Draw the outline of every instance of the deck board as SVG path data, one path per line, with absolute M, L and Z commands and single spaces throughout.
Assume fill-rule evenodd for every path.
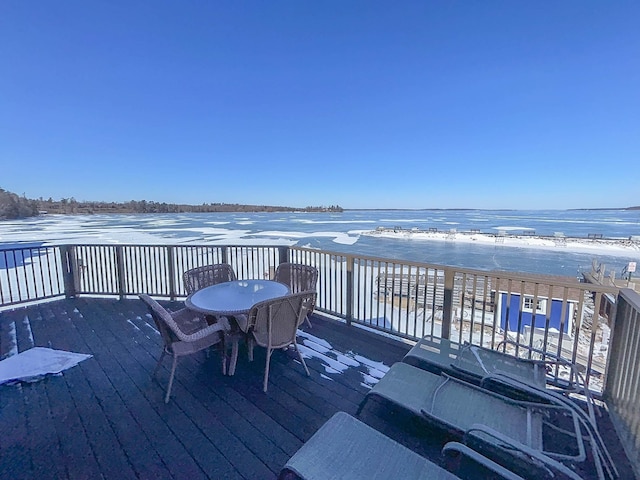
M 0 478 L 187 478 L 274 479 L 284 464 L 320 426 L 338 410 L 353 414 L 372 383 L 409 350 L 410 345 L 315 315 L 299 339 L 311 374 L 308 378 L 292 349 L 273 352 L 268 393 L 262 391 L 265 351 L 256 347 L 254 363 L 248 361 L 246 348 L 242 345 L 235 377 L 222 376 L 220 352 L 200 353 L 180 359 L 169 405 L 163 402 L 171 361 L 165 358 L 156 381 L 151 377 L 162 352 L 161 339 L 143 303 L 135 299 L 120 300 L 83 297 L 49 302 L 0 312 L 0 358 L 38 345 L 88 354 L 94 356 L 61 374 L 31 383 L 0 386 Z M 360 418 L 421 454 L 438 460 L 440 440 L 412 418 L 372 401 Z M 181 308 L 181 302 L 161 302 L 171 309 Z

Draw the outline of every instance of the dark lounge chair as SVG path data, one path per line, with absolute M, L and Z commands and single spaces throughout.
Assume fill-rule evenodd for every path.
M 484 442 L 495 450 L 503 451 L 501 458 L 504 463 L 520 457 L 512 455 L 514 451 L 535 452 L 537 461 L 550 460 L 549 469 L 559 468 L 571 472 L 562 462 L 572 465 L 583 463 L 587 458 L 583 436 L 588 440 L 593 452 L 593 459 L 601 478 L 616 478 L 615 469 L 609 467 L 608 455 L 602 443 L 595 438 L 586 414 L 568 406 L 566 397 L 541 390 L 536 390 L 524 384 L 516 385 L 514 380 L 506 379 L 501 388 L 531 388 L 532 401 L 517 400 L 444 374 L 438 375 L 404 363 L 396 363 L 374 387 L 367 393 L 358 410 L 359 415 L 370 398 L 378 397 L 421 418 L 429 425 L 459 439 L 473 431 L 482 431 Z M 543 428 L 553 429 L 556 437 L 562 436 L 560 444 L 548 446 L 544 439 Z M 521 473 L 523 467 L 519 460 L 506 467 Z M 498 383 L 501 379 L 492 377 L 492 381 Z M 537 400 L 544 396 L 545 402 Z M 567 473 L 566 478 L 573 478 Z
M 586 405 L 593 425 L 595 425 L 594 403 L 588 390 L 584 384 L 584 379 L 574 364 L 563 358 L 523 345 L 507 341 L 500 342 L 497 350 L 466 343 L 460 344 L 449 340 L 431 336 L 425 336 L 403 357 L 403 362 L 437 374 L 445 373 L 477 385 L 489 384 L 488 380 L 494 377 L 501 378 L 512 378 L 535 389 L 544 390 L 548 388 L 564 394 L 581 393 L 586 399 Z M 519 388 L 512 389 L 509 385 L 494 384 L 493 388 L 504 388 L 498 392 L 517 399 L 531 400 L 532 390 L 522 393 Z M 522 358 L 500 351 L 500 347 L 505 350 L 507 345 L 511 345 L 514 350 L 524 351 L 534 358 Z M 547 374 L 558 369 L 564 369 L 570 378 L 564 382 Z

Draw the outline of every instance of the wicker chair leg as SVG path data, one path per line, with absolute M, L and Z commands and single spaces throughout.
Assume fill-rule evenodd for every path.
M 309 328 L 312 328 L 312 325 L 309 318 L 309 315 L 308 315 L 305 317 L 305 321 Z
M 303 366 L 306 372 L 307 376 L 310 376 L 310 373 L 308 368 L 298 347 L 297 343 L 294 343 L 294 347 Z
M 175 355 L 173 355 L 172 369 L 171 370 L 169 381 L 165 398 L 165 403 L 168 403 L 169 401 L 171 391 L 176 369 L 178 357 Z
M 266 361 L 264 377 L 263 390 L 266 394 L 267 388 L 269 372 L 271 353 L 272 355 L 272 351 L 270 348 L 267 350 Z

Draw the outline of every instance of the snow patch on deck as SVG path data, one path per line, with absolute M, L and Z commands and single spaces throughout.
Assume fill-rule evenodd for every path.
M 353 368 L 357 369 L 362 376 L 362 380 L 361 385 L 368 389 L 372 388 L 384 375 L 388 371 L 390 367 L 381 362 L 375 361 L 351 351 L 346 352 L 342 352 L 334 348 L 330 343 L 323 339 L 312 335 L 307 332 L 298 330 L 298 336 L 303 338 L 302 343 L 298 345 L 303 358 L 316 358 L 321 362 L 327 374 L 342 374 Z M 322 378 L 334 379 L 321 373 Z

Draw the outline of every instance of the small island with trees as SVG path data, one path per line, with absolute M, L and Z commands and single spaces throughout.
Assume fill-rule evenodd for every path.
M 337 205 L 315 207 L 311 206 L 301 208 L 278 206 L 217 203 L 204 203 L 200 205 L 176 204 L 142 200 L 138 201 L 118 202 L 78 201 L 73 198 L 63 198 L 59 200 L 47 199 L 30 199 L 5 190 L 0 187 L 0 219 L 14 219 L 30 217 L 45 214 L 85 214 L 144 213 L 180 213 L 243 212 L 343 212 L 342 208 Z

